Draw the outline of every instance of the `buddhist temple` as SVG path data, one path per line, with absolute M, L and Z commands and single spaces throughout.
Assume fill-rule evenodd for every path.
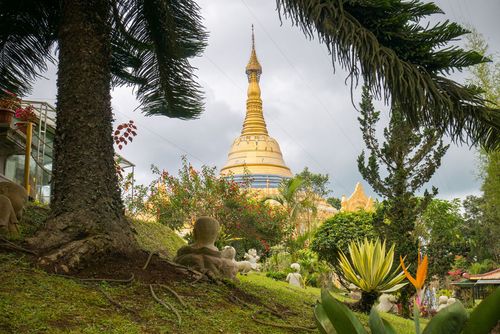
M 360 182 L 358 182 L 355 187 L 354 191 L 348 199 L 343 194 L 341 201 L 341 207 L 340 211 L 345 212 L 354 212 L 360 210 L 370 211 L 374 211 L 374 202 L 372 197 L 368 197 L 365 193 L 363 188 Z
M 232 176 L 236 182 L 243 182 L 245 176 L 250 177 L 251 188 L 258 189 L 276 189 L 284 178 L 290 178 L 293 176 L 290 170 L 285 164 L 280 147 L 277 141 L 269 135 L 263 113 L 261 94 L 259 83 L 262 72 L 262 68 L 258 60 L 255 47 L 255 39 L 252 25 L 252 45 L 250 59 L 246 67 L 246 73 L 248 80 L 248 86 L 246 106 L 246 114 L 240 136 L 235 139 L 229 152 L 227 162 L 220 172 L 222 176 Z

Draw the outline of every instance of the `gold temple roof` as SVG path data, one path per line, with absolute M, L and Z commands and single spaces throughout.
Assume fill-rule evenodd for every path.
M 360 182 L 358 182 L 355 187 L 354 191 L 347 200 L 344 194 L 342 197 L 341 204 L 341 211 L 346 212 L 353 212 L 359 210 L 374 211 L 374 202 L 372 197 L 368 197 L 365 193 L 363 188 Z
M 275 139 L 269 136 L 263 113 L 261 94 L 259 83 L 262 68 L 256 55 L 254 34 L 252 25 L 252 46 L 250 59 L 246 67 L 246 72 L 248 79 L 248 85 L 246 107 L 246 114 L 242 130 L 241 135 L 234 140 L 228 155 L 228 160 L 225 166 L 221 170 L 221 175 L 241 175 L 247 172 L 251 175 L 259 174 L 265 176 L 292 177 L 292 173 L 285 163 L 278 143 Z

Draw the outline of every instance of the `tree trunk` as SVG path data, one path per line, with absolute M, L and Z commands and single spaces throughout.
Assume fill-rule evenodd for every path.
M 111 76 L 110 67 L 111 51 L 110 38 L 109 1 L 103 0 L 61 0 L 62 12 L 58 33 L 59 51 L 57 110 L 57 125 L 54 146 L 52 213 L 44 229 L 34 238 L 28 241 L 31 245 L 44 251 L 41 264 L 54 264 L 55 269 L 71 270 L 105 254 L 116 253 L 126 253 L 134 249 L 135 243 L 129 223 L 125 219 L 114 163 L 114 151 L 112 137 L 112 120 L 110 86 Z
M 376 301 L 378 296 L 378 292 L 366 292 L 362 291 L 361 295 L 361 299 L 359 303 L 359 310 L 365 313 L 369 313 L 370 312 L 372 307 Z

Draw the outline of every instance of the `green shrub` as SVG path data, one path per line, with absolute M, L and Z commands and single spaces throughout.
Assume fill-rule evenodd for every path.
M 341 251 L 347 254 L 349 243 L 354 240 L 372 239 L 377 237 L 376 233 L 372 225 L 374 214 L 362 211 L 356 212 L 341 212 L 325 221 L 319 228 L 314 237 L 310 248 L 319 255 L 319 259 L 327 261 L 333 266 L 337 266 L 340 252 Z
M 322 288 L 328 286 L 331 276 L 332 268 L 324 261 L 320 260 L 316 253 L 309 249 L 303 249 L 296 252 L 297 260 L 301 267 L 301 273 L 303 277 L 305 285 Z
M 266 273 L 266 277 L 268 277 L 278 281 L 284 281 L 286 278 L 288 274 L 288 273 L 281 271 L 270 271 Z

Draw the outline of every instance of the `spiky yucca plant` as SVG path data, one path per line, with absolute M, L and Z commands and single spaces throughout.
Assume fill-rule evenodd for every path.
M 362 242 L 351 242 L 349 246 L 349 252 L 350 260 L 342 251 L 340 255 L 339 265 L 343 273 L 344 278 L 362 290 L 362 297 L 359 306 L 362 311 L 367 312 L 370 310 L 376 300 L 379 293 L 384 292 L 394 292 L 408 283 L 401 283 L 405 277 L 399 266 L 391 272 L 394 256 L 394 250 L 395 246 L 394 243 L 386 253 L 386 241 L 382 242 L 378 239 L 374 241 L 365 240 Z

